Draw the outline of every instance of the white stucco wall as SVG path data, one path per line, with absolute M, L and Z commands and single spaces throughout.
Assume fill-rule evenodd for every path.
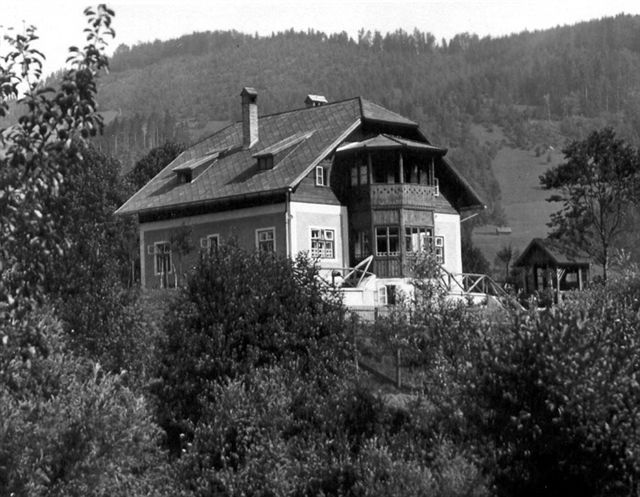
M 434 213 L 434 235 L 444 237 L 445 250 L 444 253 L 445 257 L 444 268 L 451 273 L 462 273 L 460 217 L 458 214 L 452 214 Z
M 349 266 L 348 245 L 348 227 L 347 210 L 345 206 L 298 202 L 290 202 L 291 254 L 294 256 L 302 251 L 310 252 L 311 246 L 311 228 L 330 229 L 335 230 L 335 259 L 319 259 L 319 265 L 324 268 L 341 268 Z

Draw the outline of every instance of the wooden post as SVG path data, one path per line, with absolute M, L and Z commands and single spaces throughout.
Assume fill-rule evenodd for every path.
M 403 156 L 401 152 L 399 152 L 399 183 L 402 184 L 404 183 L 404 169 Z
M 396 368 L 396 384 L 397 388 L 401 388 L 401 354 L 400 349 L 401 348 L 397 347 L 396 352 L 395 364 Z
M 578 267 L 578 276 L 579 290 L 582 291 L 583 289 L 582 269 L 581 267 L 580 267 Z

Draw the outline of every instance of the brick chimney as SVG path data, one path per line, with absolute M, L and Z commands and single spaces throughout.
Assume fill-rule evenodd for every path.
M 242 112 L 243 147 L 246 149 L 251 148 L 259 139 L 258 117 L 257 92 L 254 88 L 248 87 L 244 87 L 241 93 Z

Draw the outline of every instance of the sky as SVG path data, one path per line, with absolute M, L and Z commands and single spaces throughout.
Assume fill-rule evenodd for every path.
M 241 32 L 267 34 L 293 28 L 297 30 L 313 29 L 329 33 L 345 31 L 355 38 L 359 29 L 363 28 L 384 33 L 401 28 L 407 31 L 419 30 L 433 33 L 438 40 L 449 39 L 458 33 L 467 32 L 485 36 L 500 36 L 525 30 L 537 30 L 625 13 L 640 14 L 640 0 L 450 0 L 403 1 L 399 0 L 255 0 L 251 1 L 241 0 L 121 0 L 106 3 L 117 13 L 114 22 L 116 34 L 111 50 L 122 44 L 132 45 L 139 42 L 170 39 L 198 31 L 234 29 Z M 87 5 L 96 5 L 89 0 L 0 0 L 0 26 L 21 29 L 25 23 L 37 26 L 40 37 L 38 48 L 46 54 L 45 74 L 63 67 L 69 46 L 82 44 L 83 38 L 84 19 L 82 12 Z M 0 54 L 5 47 L 0 40 Z

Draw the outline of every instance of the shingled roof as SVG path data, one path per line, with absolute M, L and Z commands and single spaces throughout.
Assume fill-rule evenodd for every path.
M 362 122 L 386 123 L 398 126 L 417 128 L 419 124 L 360 97 L 347 100 L 259 117 L 259 142 L 250 148 L 243 147 L 242 122 L 238 122 L 227 127 L 187 149 L 117 210 L 117 214 L 143 213 L 188 206 L 229 200 L 234 198 L 280 192 L 294 187 L 322 160 L 336 149 Z M 202 166 L 203 170 L 189 182 L 180 183 L 177 172 L 195 168 Z M 258 157 L 273 156 L 273 167 L 262 170 L 258 167 Z

